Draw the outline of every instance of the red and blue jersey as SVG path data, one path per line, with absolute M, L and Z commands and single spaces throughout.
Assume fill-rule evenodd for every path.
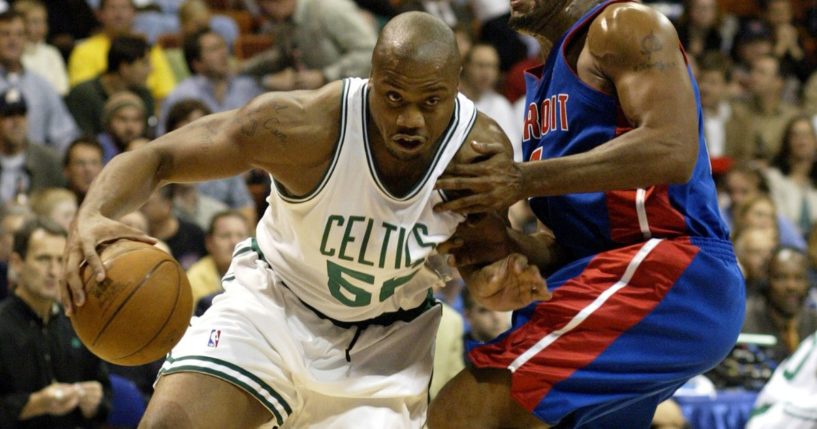
M 702 112 L 697 86 L 690 72 L 697 107 L 698 127 L 698 158 L 691 178 L 686 184 L 653 186 L 646 188 L 532 198 L 529 203 L 537 217 L 555 233 L 557 239 L 571 254 L 574 259 L 654 238 L 669 238 L 685 236 L 728 240 L 728 230 L 719 214 L 715 188 L 704 138 Z M 527 106 L 523 129 L 523 151 L 525 161 L 535 161 L 587 152 L 632 129 L 616 97 L 593 88 L 581 81 L 566 59 L 565 50 L 574 35 L 586 30 L 595 17 L 607 6 L 618 1 L 607 1 L 595 7 L 568 30 L 555 45 L 544 65 L 527 72 Z

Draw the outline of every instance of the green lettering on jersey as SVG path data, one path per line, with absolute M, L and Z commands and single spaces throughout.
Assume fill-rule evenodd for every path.
M 333 256 L 335 253 L 335 248 L 329 249 L 326 248 L 333 220 L 337 222 L 339 226 L 343 226 L 344 221 L 342 216 L 336 215 L 331 215 L 327 220 L 322 238 L 320 250 L 321 253 L 326 256 Z
M 428 236 L 428 226 L 422 223 L 418 223 L 413 227 L 412 231 L 418 244 L 423 248 L 431 248 L 432 250 L 436 247 L 435 243 L 426 243 L 422 238 Z M 421 264 L 426 260 L 422 258 L 410 264 L 413 267 L 419 266 Z
M 380 292 L 380 302 L 384 301 L 393 295 L 397 287 L 401 286 L 411 280 L 419 270 L 417 270 L 408 275 L 401 277 L 396 277 L 391 279 L 384 282 Z
M 362 216 L 350 216 L 347 223 L 342 240 L 339 253 L 339 258 L 345 260 L 350 261 L 354 261 L 354 258 L 346 255 L 346 249 L 348 244 L 355 241 L 355 238 L 351 235 L 353 226 L 355 222 L 359 222 L 365 220 L 366 218 Z
M 382 225 L 385 229 L 385 233 L 382 244 L 381 249 L 378 268 L 384 268 L 385 264 L 385 260 L 388 250 L 388 246 L 392 232 L 397 230 L 399 228 L 395 225 L 393 225 L 383 221 Z
M 396 252 L 394 266 L 395 269 L 399 269 L 401 266 L 403 249 L 404 247 L 405 234 L 406 230 L 400 226 L 399 230 L 398 241 L 396 248 Z
M 327 260 L 328 285 L 331 295 L 345 305 L 352 307 L 362 307 L 371 304 L 371 294 L 365 290 L 351 284 L 344 276 L 345 275 L 370 285 L 374 283 L 374 276 L 344 267 Z
M 358 263 L 370 266 L 374 266 L 374 263 L 366 260 L 365 258 L 365 254 L 367 250 L 369 238 L 373 227 L 373 221 L 370 217 L 367 223 L 367 227 L 362 240 L 361 246 L 358 257 Z

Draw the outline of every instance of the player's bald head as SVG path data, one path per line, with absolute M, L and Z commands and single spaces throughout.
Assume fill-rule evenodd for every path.
M 430 14 L 422 12 L 408 12 L 399 15 L 390 20 L 383 28 L 373 53 L 373 71 L 376 72 L 381 67 L 406 62 L 425 65 L 441 72 L 451 72 L 458 76 L 460 69 L 460 58 L 454 33 L 444 22 Z

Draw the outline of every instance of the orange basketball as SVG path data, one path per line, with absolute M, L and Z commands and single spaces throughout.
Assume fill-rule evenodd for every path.
M 71 320 L 77 335 L 89 350 L 104 360 L 119 365 L 133 366 L 152 362 L 166 355 L 181 338 L 187 327 L 192 314 L 192 297 L 190 285 L 184 270 L 172 256 L 149 244 L 128 240 L 119 240 L 103 248 L 100 256 L 106 268 L 106 278 L 100 285 L 96 282 L 93 271 L 86 265 L 80 271 L 85 286 L 86 300 L 83 306 L 76 308 Z

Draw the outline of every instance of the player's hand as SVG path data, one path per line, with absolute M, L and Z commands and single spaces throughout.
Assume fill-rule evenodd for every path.
M 468 285 L 469 290 L 476 300 L 488 309 L 496 311 L 510 311 L 522 308 L 535 301 L 548 301 L 552 296 L 548 289 L 546 282 L 535 265 L 529 265 L 526 256 L 514 253 L 477 271 L 469 278 Z
M 495 213 L 490 214 L 470 215 L 465 222 L 460 223 L 454 235 L 436 249 L 439 254 L 449 254 L 448 263 L 453 267 L 459 267 L 477 264 L 484 264 L 496 261 L 506 256 L 512 252 L 513 246 L 510 238 L 505 220 Z
M 74 305 L 83 306 L 85 299 L 85 292 L 80 270 L 84 264 L 88 264 L 88 269 L 92 269 L 98 284 L 106 278 L 105 270 L 98 252 L 98 245 L 121 239 L 126 239 L 154 244 L 157 240 L 136 229 L 96 213 L 88 214 L 80 210 L 70 229 L 65 251 L 64 266 L 65 277 L 61 284 L 61 299 L 67 316 L 73 315 Z
M 78 391 L 72 384 L 58 383 L 53 383 L 39 391 L 40 396 L 42 413 L 57 416 L 62 416 L 74 410 L 78 405 L 80 401 L 80 396 Z
M 473 141 L 471 145 L 475 151 L 483 155 L 477 162 L 469 164 L 450 164 L 445 173 L 436 183 L 436 188 L 451 191 L 463 191 L 469 195 L 439 204 L 434 208 L 438 211 L 449 210 L 463 214 L 467 214 L 497 211 L 503 211 L 516 202 L 524 198 L 521 171 L 518 165 L 514 162 L 512 153 L 503 145 L 499 143 L 482 143 Z
M 96 415 L 98 408 L 103 396 L 103 386 L 97 381 L 85 381 L 87 382 L 76 383 L 75 387 L 79 394 L 79 406 L 83 415 L 87 418 L 90 418 Z

